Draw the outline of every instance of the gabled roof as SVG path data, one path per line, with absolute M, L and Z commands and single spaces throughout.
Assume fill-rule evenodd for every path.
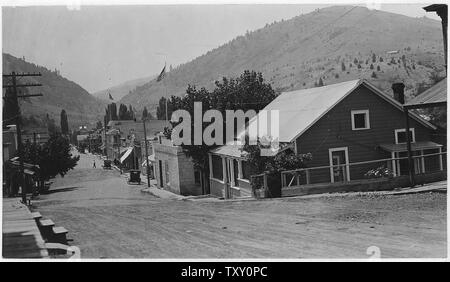
M 445 78 L 430 88 L 426 90 L 405 104 L 405 107 L 412 108 L 418 108 L 436 105 L 441 105 L 447 103 L 447 79 Z
M 320 87 L 299 90 L 282 93 L 268 105 L 263 109 L 267 111 L 274 110 L 279 110 L 279 142 L 291 142 L 303 134 L 329 111 L 357 88 L 358 86 L 363 85 L 401 111 L 404 109 L 401 104 L 365 80 L 353 80 L 334 84 Z M 437 128 L 413 112 L 410 116 L 427 127 L 435 129 Z M 255 122 L 256 118 L 250 120 L 250 123 Z M 260 118 L 260 113 L 256 116 Z

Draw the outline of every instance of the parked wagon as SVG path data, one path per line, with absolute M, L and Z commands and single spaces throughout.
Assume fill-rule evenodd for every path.
M 112 169 L 112 161 L 110 160 L 104 160 L 103 167 L 102 165 L 103 169 Z
M 128 184 L 141 184 L 141 180 L 140 175 L 141 171 L 139 170 L 130 170 L 130 175 L 128 180 Z

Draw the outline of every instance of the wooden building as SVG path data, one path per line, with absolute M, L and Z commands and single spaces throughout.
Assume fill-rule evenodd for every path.
M 394 176 L 408 175 L 407 159 L 397 159 L 406 157 L 406 145 L 405 118 L 402 105 L 399 101 L 404 101 L 404 94 L 401 86 L 394 95 L 397 100 L 386 94 L 365 80 L 354 80 L 325 86 L 282 93 L 263 110 L 279 110 L 279 141 L 282 145 L 292 147 L 295 153 L 300 154 L 311 153 L 312 159 L 306 163 L 308 168 L 323 168 L 314 170 L 303 181 L 310 183 L 329 183 L 365 179 L 367 173 L 381 164 L 371 163 L 356 165 L 349 164 L 378 160 L 393 159 L 380 163 L 392 171 Z M 245 176 L 245 154 L 235 145 L 226 145 L 212 151 L 210 155 L 211 177 L 211 193 L 228 198 L 248 192 L 248 176 Z M 441 154 L 425 158 L 423 155 L 441 152 L 442 145 L 432 141 L 432 134 L 437 128 L 415 113 L 410 112 L 410 133 L 413 155 L 416 156 L 414 163 L 416 173 L 422 173 L 443 170 L 443 159 Z M 222 168 L 222 173 L 217 172 Z

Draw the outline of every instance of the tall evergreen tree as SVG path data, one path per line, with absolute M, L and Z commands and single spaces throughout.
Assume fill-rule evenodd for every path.
M 324 85 L 322 78 L 320 78 L 318 84 L 319 88 L 321 86 L 325 86 Z
M 61 131 L 63 135 L 67 135 L 69 133 L 69 129 L 67 115 L 65 110 L 64 109 L 61 111 L 60 122 Z
M 161 97 L 159 101 L 159 103 L 157 109 L 157 119 L 160 120 L 165 120 L 166 118 L 166 105 L 167 99 L 165 97 Z
M 126 106 L 122 104 L 119 105 L 118 119 L 121 120 L 127 120 L 128 118 L 128 110 Z
M 142 117 L 143 119 L 147 119 L 148 115 L 148 111 L 146 107 L 145 106 L 143 110 Z

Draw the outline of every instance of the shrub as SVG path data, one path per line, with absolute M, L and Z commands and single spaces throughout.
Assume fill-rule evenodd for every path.
M 366 173 L 365 172 L 365 177 L 368 178 L 377 178 L 388 177 L 392 177 L 393 175 L 393 173 L 391 169 L 387 168 L 384 166 L 380 166 L 380 167 L 370 170 Z

